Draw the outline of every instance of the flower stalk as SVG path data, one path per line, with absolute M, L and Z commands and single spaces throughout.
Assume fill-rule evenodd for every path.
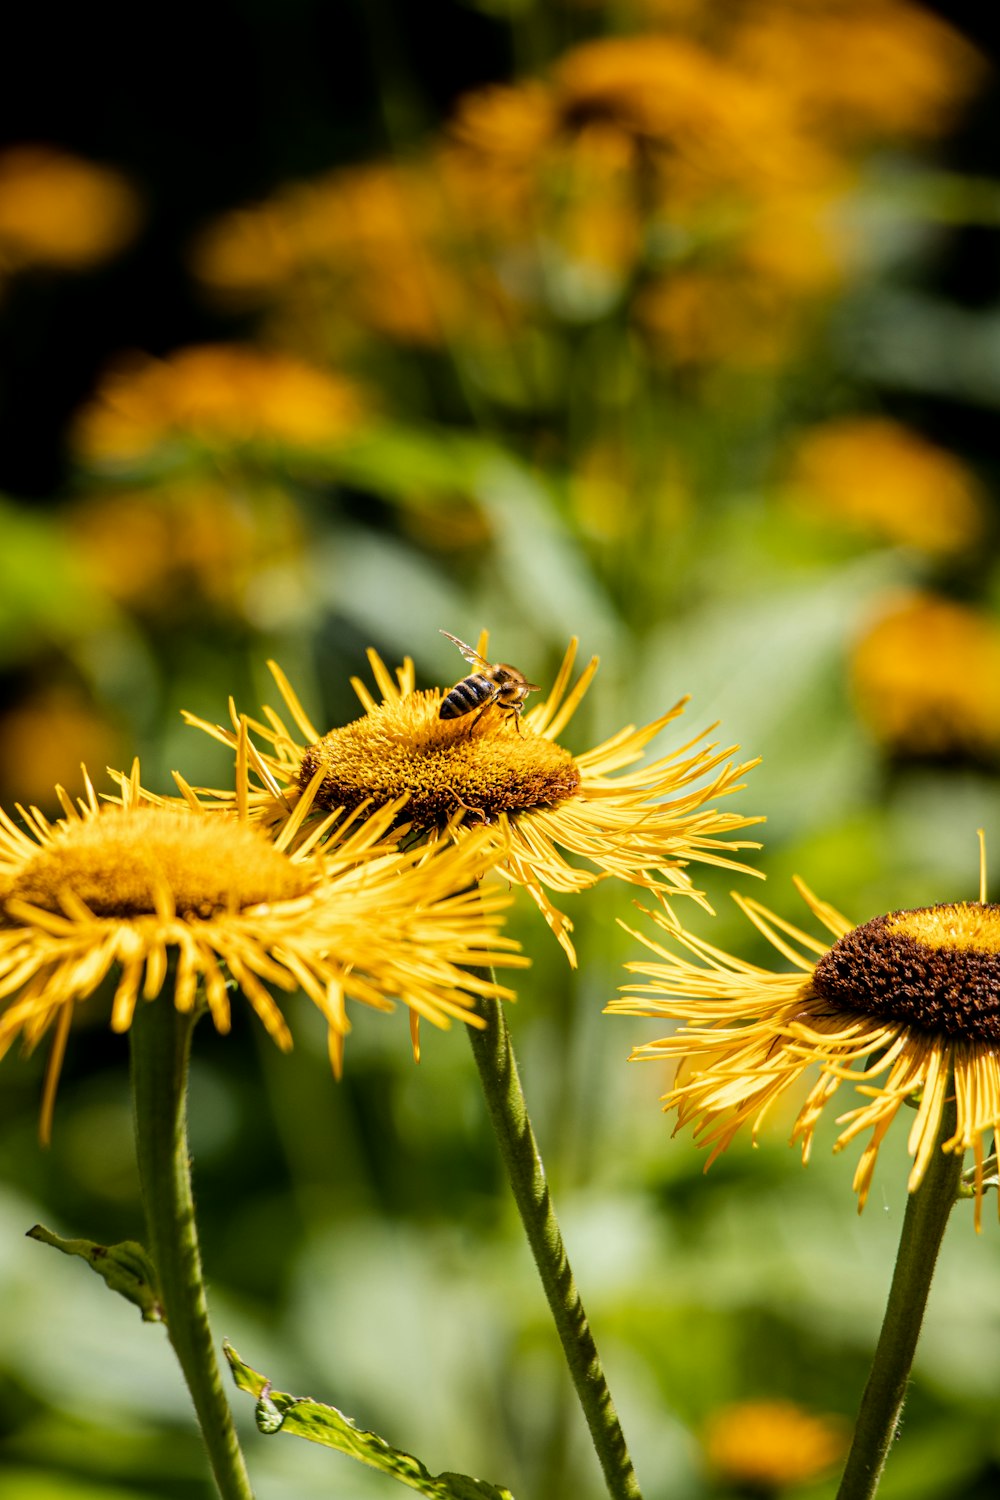
M 178 1012 L 169 982 L 155 1001 L 138 1005 L 129 1033 L 136 1147 L 146 1222 L 147 1245 L 157 1272 L 161 1302 L 168 1334 L 191 1395 L 221 1500 L 253 1500 L 252 1490 L 221 1379 L 209 1323 L 194 1211 L 187 1132 L 187 1086 L 191 1036 L 199 1011 Z
M 880 1336 L 859 1411 L 853 1440 L 836 1500 L 869 1500 L 876 1494 L 885 1462 L 897 1429 L 935 1266 L 950 1212 L 960 1192 L 963 1152 L 940 1149 L 954 1135 L 956 1111 L 953 1100 L 945 1108 L 932 1155 L 920 1185 L 908 1197 L 897 1257 Z
M 563 1242 L 520 1081 L 517 1064 L 501 1004 L 493 998 L 481 998 L 477 1010 L 486 1023 L 485 1029 L 466 1027 L 479 1073 L 488 1110 L 516 1202 L 571 1375 L 612 1500 L 641 1500 L 641 1493 L 618 1417 Z

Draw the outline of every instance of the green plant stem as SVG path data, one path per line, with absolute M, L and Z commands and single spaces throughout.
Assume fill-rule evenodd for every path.
M 581 1299 L 578 1293 L 553 1208 L 541 1157 L 531 1125 L 508 1030 L 500 1002 L 487 998 L 479 1000 L 477 1010 L 487 1023 L 484 1030 L 466 1027 L 478 1069 L 487 1105 L 514 1196 L 556 1326 L 568 1366 L 602 1468 L 608 1493 L 615 1500 L 641 1500 L 641 1493 Z
M 196 1015 L 177 1012 L 169 986 L 159 997 L 150 1003 L 140 1001 L 130 1030 L 132 1090 L 138 1163 L 146 1220 L 147 1246 L 156 1269 L 161 1303 L 168 1334 L 193 1400 L 219 1494 L 226 1500 L 254 1500 L 222 1382 L 209 1325 L 193 1203 L 187 1133 L 187 1086 L 190 1043 Z
M 959 1193 L 963 1158 L 961 1152 L 942 1152 L 940 1144 L 954 1133 L 954 1105 L 945 1111 L 930 1162 L 920 1186 L 908 1196 L 895 1267 L 880 1336 L 859 1411 L 853 1440 L 836 1500 L 870 1500 L 875 1495 L 904 1404 L 907 1385 L 936 1262 L 951 1209 Z

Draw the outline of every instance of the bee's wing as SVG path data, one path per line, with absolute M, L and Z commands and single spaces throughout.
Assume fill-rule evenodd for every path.
M 490 671 L 490 663 L 475 650 L 455 636 L 444 630 L 439 631 L 455 644 L 469 663 L 481 671 Z

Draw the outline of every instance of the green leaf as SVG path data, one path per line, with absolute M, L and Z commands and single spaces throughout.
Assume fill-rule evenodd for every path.
M 393 1448 L 375 1433 L 358 1429 L 351 1419 L 332 1406 L 274 1391 L 266 1378 L 244 1364 L 230 1344 L 224 1341 L 223 1348 L 238 1388 L 256 1397 L 256 1419 L 259 1430 L 266 1434 L 284 1431 L 333 1448 L 394 1478 L 432 1500 L 515 1500 L 510 1490 L 464 1475 L 446 1472 L 433 1477 L 419 1460 L 404 1452 Z
M 144 1247 L 136 1241 L 126 1241 L 108 1247 L 85 1239 L 64 1239 L 38 1223 L 26 1232 L 28 1237 L 57 1249 L 65 1254 L 84 1258 L 93 1270 L 105 1280 L 109 1288 L 139 1307 L 143 1321 L 156 1322 L 163 1320 L 154 1267 Z

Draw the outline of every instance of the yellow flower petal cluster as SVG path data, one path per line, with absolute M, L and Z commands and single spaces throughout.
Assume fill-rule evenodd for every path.
M 669 912 L 652 913 L 661 940 L 634 932 L 652 956 L 625 965 L 646 983 L 630 982 L 608 1011 L 681 1021 L 674 1034 L 634 1049 L 633 1058 L 677 1062 L 675 1079 L 662 1104 L 711 1149 L 708 1166 L 745 1127 L 755 1139 L 769 1110 L 809 1074 L 819 1070 L 792 1129 L 807 1162 L 816 1126 L 844 1083 L 854 1083 L 867 1101 L 838 1116 L 837 1151 L 865 1132 L 871 1132 L 853 1177 L 861 1211 L 869 1192 L 880 1146 L 904 1104 L 916 1104 L 908 1136 L 911 1193 L 920 1185 L 938 1138 L 947 1101 L 954 1099 L 957 1125 L 941 1149 L 974 1154 L 977 1229 L 984 1186 L 985 1143 L 995 1150 L 1000 1120 L 1000 905 L 956 903 L 891 913 L 856 927 L 797 881 L 806 904 L 834 941 L 821 942 L 752 900 L 734 897 L 746 915 L 790 966 L 790 971 L 770 971 L 722 951 L 685 930 Z
M 133 239 L 142 218 L 139 195 L 121 173 L 48 146 L 23 144 L 0 153 L 0 271 L 36 266 L 64 271 L 87 270 L 115 255 Z
M 354 428 L 365 412 L 365 403 L 358 389 L 344 378 L 312 366 L 294 356 L 249 345 L 196 345 L 177 350 L 162 360 L 139 354 L 124 357 L 108 371 L 94 399 L 78 413 L 74 435 L 76 446 L 85 459 L 127 461 L 141 458 L 170 440 L 225 447 L 252 444 L 324 445 Z
M 789 1400 L 770 1399 L 734 1403 L 713 1412 L 704 1430 L 703 1445 L 708 1466 L 713 1475 L 727 1484 L 765 1496 L 772 1496 L 820 1477 L 842 1457 L 847 1447 L 848 1430 L 843 1418 L 813 1414 Z
M 633 771 L 649 743 L 683 711 L 684 701 L 644 728 L 626 727 L 589 751 L 575 756 L 558 742 L 597 669 L 594 657 L 570 689 L 577 642 L 573 640 L 546 701 L 522 715 L 522 732 L 498 709 L 449 721 L 439 717 L 444 691 L 417 692 L 411 659 L 393 676 L 372 650 L 369 658 L 381 698 L 377 700 L 358 679 L 352 680 L 366 711 L 362 717 L 324 735 L 313 726 L 280 668 L 270 664 L 295 727 L 293 732 L 273 709 L 265 709 L 267 722 L 249 721 L 250 732 L 271 746 L 266 753 L 250 752 L 261 790 L 251 802 L 256 815 L 279 827 L 304 788 L 315 788 L 316 805 L 352 810 L 372 800 L 379 806 L 406 796 L 403 815 L 419 832 L 462 839 L 477 831 L 489 843 L 491 864 L 504 879 L 527 889 L 573 964 L 570 920 L 550 900 L 546 891 L 577 892 L 610 875 L 660 892 L 694 893 L 686 865 L 695 861 L 744 869 L 731 856 L 742 848 L 755 847 L 728 836 L 759 819 L 716 811 L 711 800 L 741 789 L 741 778 L 754 762 L 739 764 L 731 759 L 734 749 L 701 744 L 702 735 L 667 756 Z M 233 705 L 233 730 L 188 716 L 189 722 L 235 747 L 242 721 Z
M 741 8 L 726 50 L 735 62 L 782 94 L 813 129 L 831 139 L 849 142 L 867 138 L 934 138 L 951 125 L 958 109 L 984 78 L 984 60 L 956 30 L 923 6 L 901 0 L 754 0 Z
M 985 497 L 978 482 L 960 460 L 903 425 L 885 417 L 851 416 L 828 422 L 801 435 L 790 459 L 788 481 L 791 502 L 807 513 L 841 523 L 887 541 L 938 554 L 961 552 L 980 542 L 986 527 Z
M 292 497 L 281 486 L 268 484 L 234 487 L 204 476 L 177 474 L 160 483 L 111 489 L 85 495 L 63 510 L 61 519 L 74 559 L 98 590 L 141 616 L 186 613 L 206 608 L 244 616 L 255 593 L 254 585 L 264 572 L 273 580 L 282 570 L 297 577 L 305 551 L 303 518 Z
M 938 757 L 964 755 L 992 763 L 1000 753 L 1000 623 L 993 614 L 938 595 L 918 591 L 895 596 L 852 649 L 851 678 L 860 713 L 879 740 L 892 752 L 904 755 Z
M 454 232 L 436 172 L 419 164 L 376 163 L 336 170 L 310 182 L 285 186 L 269 199 L 222 215 L 201 233 L 191 251 L 191 264 L 196 277 L 217 296 L 235 305 L 253 303 L 281 293 L 290 307 L 318 322 L 327 350 L 352 323 L 416 347 L 440 344 L 444 330 L 460 326 L 462 318 L 474 315 L 478 285 L 463 281 L 440 252 Z
M 100 802 L 88 778 L 85 797 L 75 803 L 58 788 L 64 816 L 51 823 L 36 809 L 19 808 L 23 827 L 0 810 L 0 1057 L 20 1035 L 29 1051 L 53 1030 L 42 1121 L 45 1138 L 50 1130 L 56 1084 L 75 1009 L 112 978 L 111 1026 L 127 1031 L 137 1006 L 170 992 L 179 1011 L 190 1011 L 203 992 L 217 1029 L 229 1030 L 232 989 L 242 993 L 279 1047 L 291 1047 L 290 1028 L 274 993 L 304 990 L 327 1021 L 332 1065 L 339 1073 L 350 1000 L 388 1011 L 398 997 L 416 1017 L 444 1027 L 454 1018 L 481 1025 L 473 1010 L 477 996 L 510 994 L 475 971 L 496 962 L 517 965 L 516 944 L 498 932 L 508 894 L 474 888 L 490 854 L 487 841 L 474 833 L 468 841 L 401 851 L 388 836 L 398 805 L 344 821 L 331 814 L 303 836 L 300 823 L 312 806 L 309 795 L 273 841 L 248 822 L 245 746 L 239 754 L 234 814 L 209 810 L 186 786 L 184 800 L 171 804 L 142 790 L 138 769 L 121 777 L 115 803 Z

